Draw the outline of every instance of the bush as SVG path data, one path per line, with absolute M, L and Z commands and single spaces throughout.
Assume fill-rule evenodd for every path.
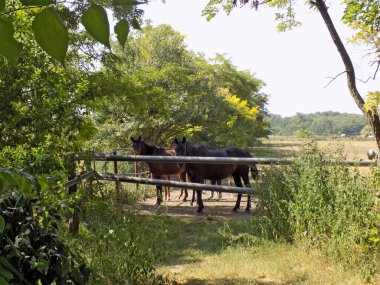
M 54 205 L 49 206 L 39 204 L 40 200 L 37 193 L 47 193 L 45 188 L 49 183 L 41 184 L 33 177 L 22 175 L 3 170 L 0 173 L 1 196 L 0 201 L 0 284 L 49 284 L 53 283 L 60 284 L 84 284 L 88 281 L 89 272 L 81 257 L 72 251 L 58 235 L 58 229 L 59 215 Z
M 279 238 L 288 240 L 305 241 L 309 244 L 323 250 L 330 256 L 334 256 L 348 265 L 361 267 L 367 276 L 373 276 L 379 245 L 379 215 L 374 208 L 376 197 L 375 193 L 378 169 L 368 176 L 361 176 L 358 167 L 350 167 L 336 161 L 344 161 L 340 151 L 323 151 L 318 148 L 315 142 L 305 144 L 301 153 L 290 166 L 274 166 L 267 170 L 263 178 L 263 187 L 260 193 L 261 207 L 267 217 L 267 230 L 273 238 Z
M 90 284 L 166 284 L 169 282 L 166 278 L 155 273 L 157 261 L 160 261 L 163 251 L 165 233 L 161 231 L 155 231 L 149 221 L 149 217 L 140 218 L 117 205 L 95 198 L 87 202 L 86 209 L 86 218 L 82 223 L 80 227 L 79 234 L 72 242 L 72 246 L 78 250 L 87 261 L 93 273 L 90 277 Z

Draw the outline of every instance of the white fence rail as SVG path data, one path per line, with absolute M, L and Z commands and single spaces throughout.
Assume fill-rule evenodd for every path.
M 103 153 L 94 153 L 89 156 L 96 161 L 132 161 L 155 162 L 170 162 L 177 163 L 181 162 L 185 163 L 216 164 L 229 164 L 233 163 L 246 164 L 260 164 L 264 165 L 281 164 L 291 164 L 294 160 L 290 158 L 254 158 L 232 157 L 206 157 L 184 156 L 158 156 L 136 155 L 118 155 Z M 336 160 L 335 163 L 341 163 L 351 165 L 365 166 L 376 165 L 376 161 L 370 160 Z
M 153 185 L 169 186 L 170 187 L 187 188 L 196 190 L 215 191 L 232 193 L 251 194 L 255 194 L 256 189 L 245 187 L 246 188 L 231 186 L 221 186 L 208 184 L 192 183 L 180 182 L 168 180 L 154 179 L 134 177 L 112 174 L 97 174 L 97 177 L 102 180 L 114 181 L 134 183 Z

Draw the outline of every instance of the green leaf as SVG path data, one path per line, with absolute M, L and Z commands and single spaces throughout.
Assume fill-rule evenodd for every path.
M 5 0 L 0 0 L 0 12 L 2 12 L 5 8 Z
M 21 53 L 22 45 L 14 39 L 13 35 L 14 29 L 13 30 L 13 25 L 10 21 L 3 19 L 0 18 L 0 54 L 4 56 L 9 60 L 12 62 L 17 62 L 18 59 L 20 54 Z
M 109 24 L 106 12 L 103 7 L 96 5 L 91 5 L 82 15 L 81 21 L 85 28 L 88 33 L 95 39 L 109 48 L 110 48 L 109 35 L 110 37 Z
M 127 39 L 129 32 L 129 26 L 128 22 L 124 19 L 120 21 L 115 25 L 114 30 L 117 36 L 117 38 L 120 44 L 122 45 L 122 46 L 124 50 L 125 43 Z
M 8 280 L 10 280 L 14 278 L 14 275 L 8 270 L 0 266 L 0 278 L 1 276 L 7 279 Z
M 0 277 L 0 285 L 9 285 L 8 281 L 1 276 Z
M 15 275 L 22 281 L 26 284 L 30 284 L 23 276 L 22 274 L 17 271 L 13 265 L 4 258 L 5 257 L 0 256 L 0 265 L 9 270 Z
M 135 18 L 133 18 L 131 22 L 133 28 L 136 29 L 141 29 L 140 25 L 137 19 Z
M 25 6 L 43 6 L 47 5 L 54 4 L 54 1 L 52 0 L 21 0 L 22 4 Z
M 0 215 L 0 233 L 3 233 L 5 226 L 5 222 L 4 218 Z
M 68 34 L 67 29 L 58 14 L 54 10 L 54 9 L 50 7 L 45 9 L 36 15 L 34 21 L 33 19 L 32 27 L 37 43 L 52 57 L 57 60 L 63 65 L 65 59 L 68 46 Z

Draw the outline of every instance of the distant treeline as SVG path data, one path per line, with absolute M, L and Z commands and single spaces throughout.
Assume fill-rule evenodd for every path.
M 307 130 L 312 132 L 316 135 L 326 136 L 333 135 L 339 135 L 344 134 L 348 136 L 354 136 L 361 135 L 365 136 L 371 134 L 367 119 L 362 115 L 333 112 L 320 112 L 309 114 L 296 113 L 296 115 L 288 117 L 284 117 L 274 114 L 271 115 L 271 133 L 274 135 L 279 135 L 290 136 L 294 135 L 297 130 Z

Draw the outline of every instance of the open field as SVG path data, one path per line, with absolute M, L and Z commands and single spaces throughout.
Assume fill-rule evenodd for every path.
M 250 149 L 252 154 L 258 157 L 290 157 L 295 155 L 300 149 L 303 143 L 302 141 L 294 139 L 284 139 L 286 140 L 278 139 L 274 140 L 272 139 L 265 139 L 261 146 L 256 146 Z M 376 141 L 364 141 L 345 139 L 341 139 L 339 140 L 321 140 L 317 141 L 318 145 L 322 148 L 327 148 L 333 150 L 341 150 L 346 157 L 346 159 L 367 159 L 367 149 L 376 149 Z

